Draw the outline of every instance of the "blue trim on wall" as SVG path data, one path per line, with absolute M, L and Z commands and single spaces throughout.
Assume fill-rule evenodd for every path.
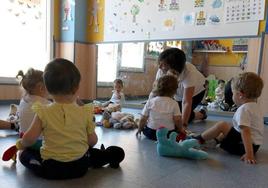
M 88 8 L 88 1 L 86 0 L 79 0 L 77 1 L 76 2 L 75 10 L 76 8 L 75 22 L 75 41 L 82 42 L 86 42 L 86 36 L 87 26 Z

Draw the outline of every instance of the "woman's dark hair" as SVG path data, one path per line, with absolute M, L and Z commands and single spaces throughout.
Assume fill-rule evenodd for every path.
M 58 59 L 55 59 L 46 65 L 43 76 L 45 85 L 49 93 L 53 95 L 59 95 L 74 94 L 74 93 L 79 86 L 80 81 L 81 77 L 80 73 L 76 66 L 71 62 L 68 60 L 60 58 L 56 58 Z
M 186 61 L 186 57 L 184 52 L 181 50 L 177 48 L 170 48 L 165 50 L 159 55 L 158 62 L 163 62 L 170 66 L 170 68 L 175 70 L 179 73 L 181 73 L 184 69 Z
M 157 81 L 157 86 L 156 84 L 155 92 L 157 96 L 166 96 L 171 97 L 175 94 L 178 87 L 178 82 L 176 77 L 172 75 L 167 75 L 160 77 Z

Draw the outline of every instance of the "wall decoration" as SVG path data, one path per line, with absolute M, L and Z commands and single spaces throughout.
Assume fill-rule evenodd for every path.
M 163 21 L 163 29 L 167 31 L 170 31 L 175 29 L 175 20 L 173 19 L 168 19 L 170 18 L 166 19 Z
M 135 23 L 136 21 L 136 17 L 139 13 L 140 11 L 140 7 L 138 5 L 134 4 L 131 8 L 131 14 L 133 17 L 132 22 Z
M 212 4 L 212 6 L 214 9 L 219 8 L 221 8 L 223 5 L 223 0 L 214 0 Z
M 98 11 L 102 10 L 101 9 L 101 7 L 99 5 L 99 0 L 94 0 L 92 10 L 90 10 L 89 26 L 93 25 L 94 23 L 94 31 L 95 33 L 99 32 L 98 14 Z
M 74 1 L 72 0 L 64 0 L 63 7 L 64 16 L 63 20 L 66 22 L 67 21 L 71 21 L 73 20 L 72 5 L 74 5 Z
M 206 23 L 206 16 L 205 11 L 201 10 L 203 11 L 200 11 L 197 13 L 196 22 L 195 22 L 197 26 L 204 26 Z
M 160 2 L 158 6 L 158 11 L 166 11 L 167 9 L 167 5 L 165 1 L 166 0 L 160 0 Z
M 225 15 L 224 13 L 225 18 L 226 19 L 224 19 L 226 23 L 243 22 L 253 21 L 258 20 L 262 20 L 264 19 L 265 5 L 265 0 L 226 0 L 225 5 Z
M 221 20 L 219 16 L 216 14 L 212 14 L 208 16 L 208 24 L 215 25 L 216 25 L 220 24 Z
M 200 8 L 204 7 L 205 0 L 194 0 L 194 7 L 196 8 Z
M 26 25 L 28 23 L 26 22 L 30 22 L 34 19 L 38 20 L 41 19 L 42 15 L 42 13 L 40 7 L 41 3 L 40 0 L 9 0 L 8 11 L 16 17 L 18 18 L 18 21 L 20 21 L 22 25 Z
M 165 40 L 178 39 L 193 39 L 223 37 L 257 36 L 258 32 L 259 22 L 258 20 L 254 20 L 247 22 L 242 22 L 226 23 L 224 15 L 225 13 L 225 5 L 228 0 L 165 0 L 151 1 L 147 0 L 142 1 L 138 0 L 106 0 L 103 13 L 104 17 L 103 28 L 103 41 L 106 42 L 121 41 L 125 42 L 130 41 Z M 171 8 L 172 6 L 178 8 L 176 10 Z M 265 1 L 263 0 L 255 0 L 258 1 Z
M 171 0 L 171 3 L 169 5 L 169 10 L 179 10 L 179 2 L 176 1 L 178 0 Z
M 184 12 L 183 17 L 183 23 L 186 25 L 194 25 L 195 21 L 195 15 L 196 17 L 195 12 L 192 12 L 188 13 Z

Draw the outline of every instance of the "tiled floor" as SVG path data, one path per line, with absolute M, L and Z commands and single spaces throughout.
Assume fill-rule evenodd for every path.
M 112 145 L 117 145 L 124 148 L 126 156 L 119 169 L 112 169 L 108 167 L 97 169 L 89 169 L 87 174 L 83 177 L 78 179 L 59 181 L 54 181 L 42 179 L 35 176 L 21 165 L 20 162 L 14 163 L 0 161 L 0 188 L 17 188 L 21 187 L 26 188 L 54 188 L 83 187 L 98 188 L 102 187 L 113 188 L 161 188 L 165 187 L 188 188 L 220 188 L 231 187 L 235 188 L 239 187 L 244 188 L 268 188 L 268 130 L 266 126 L 265 131 L 265 141 L 257 156 L 258 165 L 247 165 L 240 161 L 238 157 L 227 154 L 219 149 L 210 149 L 206 151 L 209 153 L 209 159 L 201 161 L 176 158 L 161 157 L 157 155 L 156 148 L 156 143 L 142 137 L 139 140 L 135 135 L 136 130 L 123 130 L 107 129 L 100 127 L 95 128 L 99 138 L 98 147 L 102 143 L 107 146 Z M 0 153 L 2 154 L 5 149 L 16 141 L 17 137 L 13 132 L 0 130 Z M 213 125 L 216 120 L 225 120 L 230 121 L 230 118 L 215 116 L 209 116 L 207 121 L 197 123 L 190 125 L 191 130 L 199 132 Z M 0 106 L 0 118 L 6 118 L 8 111 L 8 106 Z M 122 109 L 125 111 L 138 114 L 141 109 Z

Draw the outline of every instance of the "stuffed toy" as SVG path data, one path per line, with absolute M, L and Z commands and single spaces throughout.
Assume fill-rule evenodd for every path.
M 179 157 L 193 159 L 206 159 L 208 158 L 208 154 L 204 151 L 193 148 L 194 147 L 201 147 L 196 139 L 188 139 L 180 142 L 176 142 L 176 139 L 177 133 L 173 132 L 170 134 L 170 138 L 168 140 L 167 136 L 169 130 L 165 128 L 161 128 L 157 130 L 157 141 L 158 139 L 157 148 L 157 152 L 160 156 L 175 157 Z
M 17 153 L 18 151 L 23 149 L 23 148 L 20 142 L 21 139 L 18 139 L 16 143 L 16 145 L 14 145 L 9 148 L 3 153 L 2 160 L 5 161 L 13 160 L 15 163 L 17 160 Z M 42 145 L 42 140 L 38 139 L 40 140 L 35 141 L 37 142 L 31 146 L 30 147 L 31 149 L 36 150 L 40 150 L 40 148 Z
M 16 145 L 14 145 L 7 149 L 4 153 L 2 157 L 2 160 L 5 161 L 9 161 L 11 159 L 15 162 L 16 162 L 17 154 L 18 150 L 22 150 L 23 148 L 23 146 L 21 144 L 21 139 L 18 139 L 16 143 Z
M 128 129 L 137 128 L 138 126 L 138 119 L 135 120 L 133 115 L 128 113 L 124 113 L 119 111 L 114 112 L 104 111 L 102 119 L 102 123 L 103 127 L 107 128 L 111 128 L 113 127 L 117 129 Z
M 9 121 L 13 127 L 12 129 L 17 130 L 15 131 L 19 131 L 19 114 L 17 109 L 17 105 L 13 104 L 11 104 L 10 107 L 10 111 L 9 115 L 7 119 L 8 123 Z

